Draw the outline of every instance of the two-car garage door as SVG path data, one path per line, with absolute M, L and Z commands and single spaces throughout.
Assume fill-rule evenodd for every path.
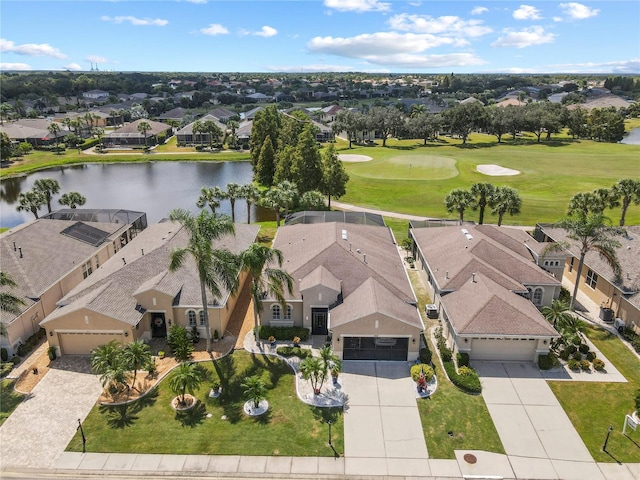
M 84 333 L 66 333 L 58 333 L 62 352 L 62 355 L 88 355 L 96 348 L 107 343 L 112 340 L 116 340 L 118 343 L 122 343 L 124 338 L 122 333 L 104 333 L 98 332 Z
M 379 360 L 402 361 L 407 361 L 408 347 L 408 338 L 378 337 L 344 337 L 343 360 Z
M 533 339 L 473 339 L 470 357 L 473 360 L 488 360 L 511 361 L 534 361 L 537 341 Z

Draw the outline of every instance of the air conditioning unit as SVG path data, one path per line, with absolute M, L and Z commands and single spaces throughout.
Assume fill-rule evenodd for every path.
M 614 327 L 617 331 L 621 333 L 625 329 L 626 325 L 626 323 L 620 318 L 616 318 L 614 322 Z

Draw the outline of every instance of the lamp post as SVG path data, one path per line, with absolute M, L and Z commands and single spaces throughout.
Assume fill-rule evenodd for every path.
M 613 428 L 611 425 L 608 429 L 607 433 L 602 449 L 603 452 L 606 452 L 606 449 L 609 438 Z
M 328 432 L 328 445 L 332 447 L 332 437 L 331 433 L 332 421 L 330 420 L 327 421 L 329 427 Z
M 79 420 L 78 418 L 78 425 L 77 430 L 80 430 L 82 438 L 83 448 L 83 453 L 86 453 L 86 438 L 84 434 L 84 433 L 80 418 Z

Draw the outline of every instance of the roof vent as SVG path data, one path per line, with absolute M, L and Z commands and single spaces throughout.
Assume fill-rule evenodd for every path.
M 19 254 L 19 258 L 23 258 L 22 248 L 20 247 L 18 247 Z
M 358 253 L 361 253 L 360 249 L 356 249 L 357 254 Z
M 446 279 L 449 279 L 449 271 L 446 271 L 445 276 Z
M 121 259 L 123 260 L 123 264 L 126 265 L 126 261 L 124 257 Z
M 468 230 L 464 228 L 462 229 L 461 230 L 461 231 L 465 236 L 469 234 Z
M 472 282 L 475 283 L 476 283 L 476 274 L 474 271 L 472 274 Z
M 366 257 L 366 253 L 365 255 L 364 253 L 363 258 L 364 263 L 367 263 Z
M 465 235 L 467 239 L 468 240 L 472 240 L 473 238 L 474 237 L 470 234 L 469 233 L 465 234 Z
M 347 230 L 345 229 L 343 229 L 341 233 L 341 236 L 343 240 L 347 240 Z

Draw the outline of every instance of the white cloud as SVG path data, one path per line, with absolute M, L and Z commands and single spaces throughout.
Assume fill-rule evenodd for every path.
M 69 63 L 71 64 L 64 65 L 63 68 L 67 70 L 77 71 L 82 70 L 82 68 L 79 64 L 75 63 Z
M 108 59 L 104 57 L 96 55 L 87 55 L 84 60 L 94 63 L 108 63 Z
M 229 32 L 227 28 L 219 24 L 210 24 L 208 27 L 200 29 L 200 32 L 206 35 L 211 35 L 211 36 L 228 34 Z
M 405 31 L 418 33 L 448 35 L 456 35 L 462 37 L 478 37 L 492 32 L 491 28 L 484 26 L 482 20 L 464 20 L 457 16 L 443 16 L 435 18 L 428 15 L 399 14 L 390 18 L 388 23 L 395 30 Z
M 0 52 L 9 52 L 21 55 L 34 56 L 48 56 L 60 59 L 68 58 L 62 53 L 56 48 L 48 44 L 25 44 L 17 45 L 13 42 L 2 38 L 0 41 Z
M 490 45 L 494 47 L 509 47 L 524 48 L 529 46 L 552 43 L 557 35 L 545 32 L 543 27 L 539 26 L 534 26 L 518 31 L 504 30 L 505 36 L 500 38 L 495 42 Z
M 471 12 L 472 15 L 480 15 L 484 13 L 488 12 L 488 9 L 489 8 L 477 6 L 479 7 L 474 7 Z
M 32 70 L 31 66 L 27 64 L 23 63 L 10 63 L 0 62 L 0 70 Z
M 319 64 L 318 65 L 312 64 L 313 65 L 293 66 L 280 66 L 270 65 L 265 67 L 268 71 L 279 72 L 293 73 L 300 72 L 350 72 L 356 70 L 351 66 L 350 66 Z
M 207 0 L 184 0 L 190 3 L 199 4 L 206 4 L 207 2 Z
M 555 16 L 551 18 L 554 20 L 552 21 L 557 22 L 561 22 L 564 20 L 561 17 Z
M 168 20 L 160 19 L 140 18 L 132 16 L 115 16 L 117 17 L 102 16 L 100 20 L 111 22 L 117 24 L 128 22 L 135 26 L 165 26 L 169 23 Z
M 410 68 L 425 68 L 448 67 L 461 67 L 486 64 L 485 61 L 469 53 L 456 53 L 452 54 L 430 55 L 403 54 L 382 56 L 369 56 L 364 58 L 371 63 L 386 65 L 393 65 L 397 67 Z
M 520 7 L 513 12 L 513 17 L 517 20 L 537 20 L 541 18 L 540 13 L 538 9 L 532 6 L 526 5 L 520 5 Z
M 341 12 L 353 11 L 357 12 L 380 11 L 389 11 L 391 8 L 391 4 L 386 2 L 381 2 L 377 0 L 324 0 L 324 6 L 337 10 Z
M 636 58 L 629 60 L 621 61 L 601 62 L 603 63 L 592 62 L 572 64 L 561 64 L 549 65 L 545 67 L 545 71 L 554 72 L 579 73 L 609 73 L 632 74 L 636 74 L 640 73 L 640 58 Z
M 258 36 L 267 37 L 271 37 L 277 35 L 278 31 L 274 28 L 269 26 L 263 26 L 261 30 L 257 32 L 254 32 L 254 35 Z
M 591 8 L 585 5 L 579 3 L 573 2 L 567 3 L 561 3 L 559 6 L 563 13 L 573 19 L 579 20 L 584 19 L 595 16 L 599 14 L 600 10 Z

